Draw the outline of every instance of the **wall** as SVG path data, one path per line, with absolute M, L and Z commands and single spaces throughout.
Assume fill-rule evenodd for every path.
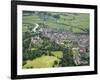
M 10 0 L 0 0 L 0 22 L 1 20 L 0 25 L 0 80 L 10 80 L 10 64 L 11 66 L 10 61 L 11 57 L 10 56 L 10 40 L 11 42 L 10 37 L 11 27 L 10 29 L 11 25 L 10 24 L 11 22 L 10 17 L 11 19 L 10 12 Z M 60 77 L 50 78 L 34 79 L 35 80 L 99 80 L 100 78 L 100 74 L 96 75 L 92 75 L 78 76 Z M 68 3 L 83 4 L 91 4 L 95 5 L 94 4 L 98 5 L 99 9 L 99 13 L 100 13 L 100 9 L 99 2 L 100 4 L 99 0 L 32 0 L 34 1 L 38 1 L 53 2 L 64 3 Z M 100 53 L 100 45 L 98 46 L 99 50 L 98 48 L 99 52 L 97 53 Z M 98 54 L 98 61 L 100 61 L 100 60 L 99 58 L 100 54 Z M 100 62 L 98 62 L 98 67 L 100 67 Z M 98 41 L 100 41 L 100 37 L 99 36 Z M 100 30 L 98 33 L 100 34 Z M 100 16 L 97 17 L 100 18 Z M 100 24 L 100 23 L 98 24 L 99 26 Z M 100 42 L 98 43 L 99 45 L 100 43 Z M 100 68 L 99 71 L 100 73 Z M 29 80 L 28 78 L 27 80 Z M 32 78 L 31 80 L 33 80 Z

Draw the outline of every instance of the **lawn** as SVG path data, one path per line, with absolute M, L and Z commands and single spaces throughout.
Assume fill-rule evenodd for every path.
M 58 58 L 62 58 L 63 56 L 63 55 L 62 51 L 52 51 L 51 54 L 52 54 L 56 57 Z
M 37 48 L 31 48 L 32 51 L 37 50 Z
M 54 63 L 54 61 L 57 61 L 59 63 L 60 60 L 56 57 L 52 56 L 46 56 L 44 55 L 42 56 L 32 60 L 27 60 L 25 65 L 23 67 L 24 69 L 27 68 L 25 69 L 30 68 L 44 68 L 53 67 Z M 56 67 L 58 66 L 57 64 Z

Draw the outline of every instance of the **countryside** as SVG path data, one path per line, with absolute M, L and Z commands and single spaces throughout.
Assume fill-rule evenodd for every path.
M 89 39 L 89 29 L 90 17 L 88 13 L 78 13 L 60 12 L 53 12 L 35 11 L 23 11 L 22 20 L 22 33 L 23 41 L 22 39 L 23 51 L 23 55 L 22 68 L 25 69 L 44 68 L 52 68 L 59 67 L 84 66 L 89 66 L 90 57 L 89 54 L 90 53 L 89 44 L 90 40 Z

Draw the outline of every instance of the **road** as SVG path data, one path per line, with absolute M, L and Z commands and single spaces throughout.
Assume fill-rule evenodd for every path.
M 33 32 L 37 32 L 37 28 L 40 26 L 36 23 L 35 22 L 35 26 L 32 30 Z

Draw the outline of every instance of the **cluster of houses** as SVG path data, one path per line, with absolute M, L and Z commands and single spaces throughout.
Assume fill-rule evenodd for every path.
M 89 34 L 87 33 L 75 33 L 71 32 L 59 31 L 58 30 L 47 27 L 43 27 L 45 28 L 41 27 L 38 31 L 40 32 L 41 36 L 49 38 L 50 40 L 56 42 L 58 44 L 64 44 L 64 41 L 69 40 L 73 41 L 74 43 L 79 44 L 77 46 L 81 47 L 85 47 L 89 46 Z M 32 38 L 33 43 L 37 43 L 42 42 L 44 41 L 39 37 L 39 35 L 34 36 L 36 37 L 32 37 Z

